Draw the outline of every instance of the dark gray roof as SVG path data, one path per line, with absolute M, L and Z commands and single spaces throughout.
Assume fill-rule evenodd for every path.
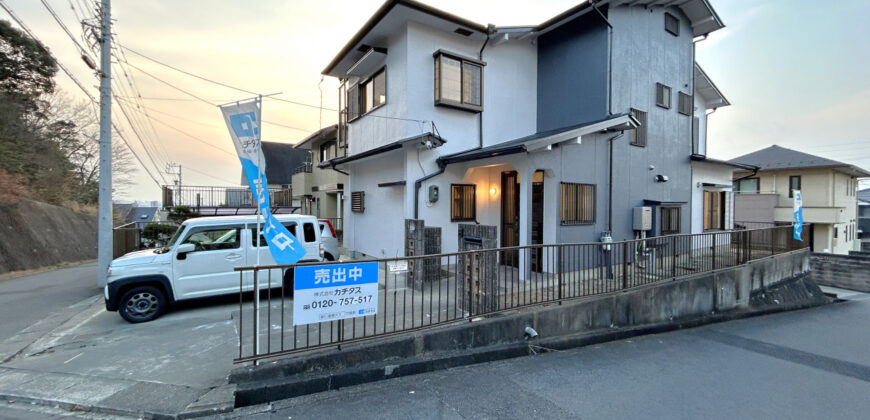
M 732 163 L 737 163 L 757 166 L 762 170 L 792 169 L 803 168 L 820 168 L 824 167 L 835 168 L 842 168 L 850 172 L 854 172 L 858 176 L 870 176 L 870 173 L 862 169 L 849 164 L 789 149 L 775 145 L 729 160 Z
M 266 163 L 266 176 L 269 184 L 292 184 L 292 175 L 295 169 L 303 165 L 309 158 L 309 151 L 304 149 L 296 149 L 293 144 L 270 142 L 263 141 L 262 148 Z M 248 185 L 247 179 L 242 172 L 241 179 L 241 185 Z
M 865 188 L 867 189 L 859 190 L 857 193 L 857 199 L 861 201 L 868 202 L 870 202 L 870 188 Z
M 294 147 L 298 149 L 311 149 L 312 144 L 322 141 L 337 140 L 337 125 L 333 124 L 317 131 L 308 136 L 298 143 L 296 143 Z
M 152 221 L 158 209 L 157 207 L 133 207 L 127 215 L 126 220 L 125 218 L 126 223 L 145 222 Z

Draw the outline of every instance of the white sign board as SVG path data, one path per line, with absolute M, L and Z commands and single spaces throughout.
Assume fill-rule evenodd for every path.
M 388 265 L 389 272 L 397 273 L 398 272 L 407 272 L 408 270 L 408 262 L 406 261 L 396 261 L 392 262 L 389 262 Z
M 296 267 L 294 273 L 293 325 L 301 325 L 375 315 L 378 307 L 378 262 L 362 262 L 340 264 Z

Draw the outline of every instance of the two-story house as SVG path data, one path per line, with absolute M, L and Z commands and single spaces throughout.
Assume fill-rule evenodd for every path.
M 421 219 L 442 229 L 442 251 L 456 251 L 459 223 L 474 223 L 497 226 L 500 246 L 597 241 L 606 234 L 618 240 L 640 236 L 690 232 L 691 170 L 695 43 L 724 25 L 707 1 L 607 0 L 584 2 L 538 25 L 506 27 L 482 25 L 412 0 L 388 0 L 325 68 L 322 74 L 340 79 L 339 148 L 347 148 L 347 154 L 319 164 L 349 172 L 346 194 L 344 246 L 353 251 L 377 257 L 403 255 L 404 219 Z M 635 207 L 650 207 L 653 214 L 650 229 L 633 230 Z
M 337 142 L 337 125 L 331 125 L 313 133 L 295 145 L 295 148 L 308 151 L 309 155 L 305 162 L 294 169 L 292 177 L 293 198 L 301 203 L 301 213 L 313 215 L 319 218 L 331 219 L 336 229 L 341 229 L 339 220 L 343 213 L 343 189 L 347 179 L 346 173 L 330 168 L 319 168 L 317 164 L 345 156 L 346 148 L 339 148 Z
M 691 206 L 692 214 L 691 233 L 700 233 L 719 230 L 730 230 L 734 228 L 734 194 L 732 186 L 733 175 L 736 170 L 757 170 L 757 167 L 715 159 L 707 155 L 707 138 L 708 117 L 719 108 L 731 105 L 730 103 L 699 65 L 695 64 L 694 73 L 693 141 L 691 160 L 692 170 L 692 197 Z
M 870 252 L 870 188 L 866 188 L 858 191 L 857 196 L 858 208 L 857 212 L 858 222 L 858 239 L 860 240 L 860 244 L 858 250 L 866 252 Z
M 738 193 L 735 200 L 735 221 L 749 227 L 767 224 L 793 224 L 793 190 L 800 190 L 802 194 L 803 216 L 805 222 L 815 224 L 812 233 L 815 252 L 828 252 L 842 254 L 858 249 L 857 200 L 858 177 L 869 177 L 870 172 L 855 166 L 774 145 L 730 160 L 730 162 L 758 166 L 757 171 L 735 171 L 734 188 Z

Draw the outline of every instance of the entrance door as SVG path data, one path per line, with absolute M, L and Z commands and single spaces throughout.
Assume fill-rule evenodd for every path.
M 536 171 L 533 176 L 532 183 L 531 231 L 531 244 L 543 244 L 543 233 L 544 226 L 543 222 L 544 200 L 544 175 L 543 171 Z M 531 269 L 536 272 L 542 272 L 543 264 L 543 253 L 541 248 L 531 248 Z
M 519 245 L 519 207 L 520 202 L 519 197 L 519 180 L 517 171 L 502 172 L 501 224 L 502 222 L 501 235 L 501 247 L 513 247 Z M 519 251 L 516 250 L 502 252 L 501 261 L 503 265 L 515 267 L 519 268 Z

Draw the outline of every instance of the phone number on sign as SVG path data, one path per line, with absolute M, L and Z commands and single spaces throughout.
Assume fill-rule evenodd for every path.
M 310 309 L 327 308 L 335 306 L 344 306 L 358 304 L 370 303 L 373 299 L 373 295 L 362 296 L 336 299 L 322 300 L 316 300 L 307 305 L 304 305 L 304 309 Z

